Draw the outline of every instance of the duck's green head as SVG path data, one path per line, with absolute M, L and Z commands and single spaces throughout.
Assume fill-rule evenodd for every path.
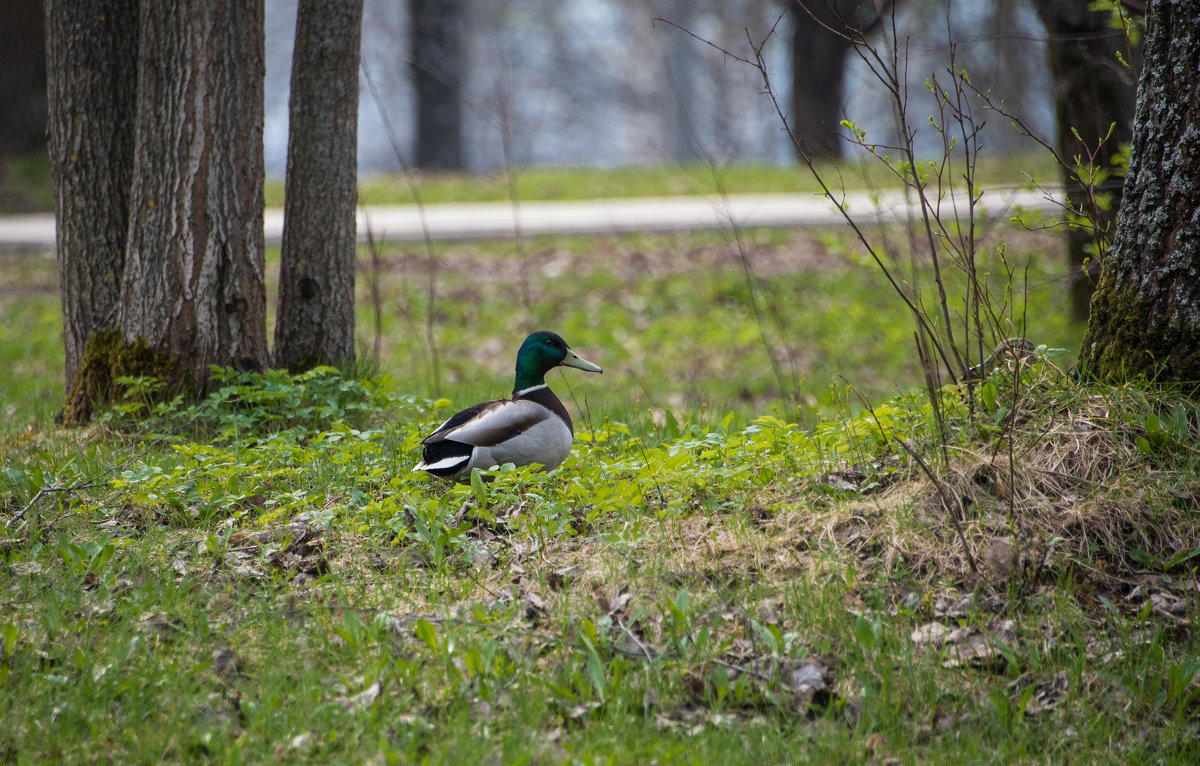
M 567 366 L 591 372 L 603 372 L 600 367 L 583 359 L 570 349 L 561 336 L 549 331 L 537 331 L 528 336 L 523 343 L 517 355 L 514 391 L 518 391 L 544 384 L 544 375 L 556 366 Z

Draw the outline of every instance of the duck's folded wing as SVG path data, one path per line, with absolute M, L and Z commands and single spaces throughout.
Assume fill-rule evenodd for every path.
M 555 417 L 554 413 L 539 404 L 522 400 L 501 400 L 478 405 L 457 414 L 448 420 L 424 441 L 449 440 L 479 447 L 491 447 L 518 436 L 544 420 Z
M 422 445 L 443 439 L 448 433 L 452 432 L 478 415 L 486 409 L 494 405 L 502 403 L 498 401 L 487 401 L 467 408 L 453 415 L 422 440 Z

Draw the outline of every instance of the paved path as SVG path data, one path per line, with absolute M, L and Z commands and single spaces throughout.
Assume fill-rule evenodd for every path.
M 674 231 L 728 229 L 733 222 L 744 228 L 765 227 L 796 228 L 839 225 L 844 221 L 831 202 L 816 194 L 738 194 L 722 198 L 701 196 L 585 200 L 550 202 L 525 202 L 514 208 L 510 203 L 451 203 L 424 205 L 367 206 L 358 210 L 359 241 L 365 241 L 368 227 L 377 241 L 419 241 L 428 236 L 433 239 L 502 238 L 540 234 L 587 234 L 644 231 Z M 0 216 L 0 247 L 55 247 L 55 224 L 53 214 Z M 858 222 L 904 221 L 917 210 L 900 192 L 872 193 L 854 192 L 846 194 L 845 205 Z M 1016 208 L 1050 210 L 1057 207 L 1044 192 L 994 187 L 985 191 L 981 205 L 992 218 L 1011 216 Z M 267 242 L 280 242 L 283 222 L 282 209 L 268 209 L 264 220 Z M 954 208 L 949 199 L 942 203 L 947 214 Z

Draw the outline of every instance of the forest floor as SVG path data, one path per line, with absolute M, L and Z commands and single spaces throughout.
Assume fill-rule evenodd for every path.
M 62 353 L 53 258 L 32 253 L 0 255 L 0 330 L 6 375 L 0 381 L 0 753 L 5 761 L 340 761 L 464 763 L 1129 762 L 1193 763 L 1200 759 L 1200 470 L 1200 404 L 1164 387 L 1077 381 L 1069 367 L 1082 330 L 1067 320 L 1054 239 L 1010 229 L 985 240 L 979 257 L 1009 300 L 1007 334 L 1027 334 L 1040 348 L 1034 359 L 1001 364 L 979 385 L 925 390 L 904 305 L 845 233 L 752 231 L 737 240 L 718 233 L 554 238 L 385 248 L 361 253 L 359 322 L 364 360 L 356 373 L 226 375 L 203 402 L 160 401 L 151 380 L 127 380 L 111 408 L 85 428 L 59 428 Z M 567 463 L 550 474 L 501 467 L 486 481 L 450 485 L 411 472 L 420 438 L 455 409 L 509 390 L 514 350 L 528 329 L 555 329 L 605 374 L 554 373 L 549 380 L 576 415 L 577 444 Z M 873 234 L 901 249 L 908 239 L 882 228 Z

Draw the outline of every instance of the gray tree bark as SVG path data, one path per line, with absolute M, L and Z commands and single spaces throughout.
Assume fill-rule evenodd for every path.
M 461 93 L 462 71 L 461 46 L 461 0 L 409 0 L 412 35 L 412 70 L 417 99 L 416 111 L 417 127 L 415 166 L 422 169 L 439 170 L 456 170 L 462 168 L 461 123 Z
M 1115 235 L 1091 305 L 1091 314 L 1080 360 L 1091 373 L 1106 380 L 1147 373 L 1165 381 L 1200 381 L 1200 0 L 1150 0 L 1147 11 L 1142 73 L 1139 81 L 1130 158 Z
M 1067 163 L 1079 155 L 1086 163 L 1089 153 L 1095 153 L 1093 161 L 1097 167 L 1112 169 L 1114 157 L 1131 138 L 1135 98 L 1134 76 L 1117 58 L 1118 52 L 1127 57 L 1123 31 L 1111 28 L 1109 12 L 1089 10 L 1089 0 L 1036 0 L 1035 5 L 1048 34 L 1047 57 L 1053 78 L 1057 125 L 1056 151 Z M 1093 208 L 1086 188 L 1072 168 L 1063 167 L 1062 177 L 1071 207 L 1087 211 L 1101 231 L 1095 233 L 1081 228 L 1070 228 L 1067 233 L 1069 276 L 1069 292 L 1073 317 L 1078 321 L 1087 321 L 1091 296 L 1100 272 L 1100 263 L 1088 253 L 1097 235 L 1109 239 L 1121 198 L 1122 179 L 1116 176 L 1100 190 L 1113 195 L 1110 209 Z
M 169 355 L 198 392 L 204 390 L 212 365 L 231 366 L 240 370 L 263 369 L 267 364 L 263 239 L 263 95 L 265 66 L 263 0 L 174 0 L 168 3 L 146 2 L 141 4 L 137 128 L 128 239 L 118 323 L 126 344 L 144 340 L 152 350 Z
M 66 386 L 71 389 L 87 342 L 97 331 L 114 328 L 124 270 L 133 161 L 138 41 L 138 0 L 100 0 L 83 4 L 73 0 L 46 0 L 48 84 L 48 149 L 55 192 L 58 265 L 63 318 Z
M 362 0 L 299 0 L 291 83 L 289 136 L 281 265 L 279 308 L 275 327 L 274 364 L 294 371 L 322 364 L 352 364 L 355 356 L 355 287 L 357 119 Z

